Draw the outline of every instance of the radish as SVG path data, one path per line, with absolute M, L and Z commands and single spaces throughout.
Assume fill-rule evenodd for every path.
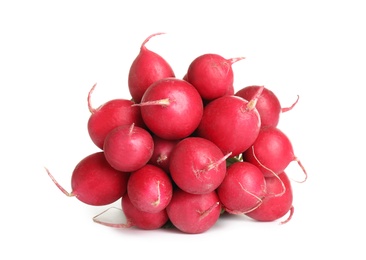
M 140 52 L 131 65 L 128 76 L 128 85 L 130 93 L 133 99 L 136 103 L 140 102 L 143 95 L 147 88 L 154 82 L 160 79 L 168 77 L 175 77 L 175 74 L 169 63 L 160 55 L 147 49 L 145 45 L 152 37 L 163 34 L 164 33 L 155 33 L 146 38 L 142 44 L 140 48 Z
M 158 229 L 162 227 L 167 223 L 169 219 L 165 209 L 164 210 L 154 213 L 145 212 L 138 209 L 132 204 L 127 193 L 121 198 L 121 203 L 122 209 L 116 207 L 112 207 L 108 208 L 97 215 L 93 217 L 93 221 L 99 224 L 115 228 L 130 228 L 135 227 L 141 229 L 147 230 L 151 230 Z M 120 213 L 117 217 L 116 213 Z
M 232 153 L 232 157 L 240 154 L 250 147 L 257 137 L 261 125 L 260 116 L 256 108 L 256 102 L 260 95 L 262 88 L 260 88 L 255 96 L 252 100 L 248 101 L 240 97 L 232 95 L 227 95 L 216 99 L 207 104 L 204 109 L 202 119 L 197 129 L 197 135 L 213 142 L 222 150 L 224 154 Z
M 131 201 L 128 194 L 123 196 L 121 201 L 122 205 L 122 209 L 128 221 L 129 225 L 134 226 L 141 229 L 150 230 L 161 228 L 163 226 L 167 223 L 169 219 L 167 213 L 165 209 L 153 213 L 139 210 Z
M 156 81 L 146 91 L 140 103 L 132 106 L 141 106 L 141 114 L 145 124 L 153 133 L 161 138 L 169 140 L 175 140 L 187 137 L 193 133 L 199 124 L 201 120 L 203 112 L 203 102 L 197 90 L 189 83 L 181 79 L 173 78 L 167 78 Z
M 231 154 L 225 155 L 223 154 L 219 147 L 209 140 L 199 137 L 187 137 L 178 143 L 173 150 L 170 159 L 170 174 L 175 184 L 183 190 L 190 193 L 197 194 L 201 194 L 208 193 L 216 189 L 222 182 L 226 174 L 226 158 Z
M 77 199 L 86 204 L 96 206 L 103 206 L 114 202 L 121 198 L 127 192 L 127 182 L 129 177 L 129 173 L 118 171 L 110 166 L 105 157 L 103 152 L 96 152 L 85 157 L 77 164 L 72 174 L 71 181 L 72 192 L 67 192 L 56 180 L 51 174 L 49 170 L 47 169 L 48 174 L 59 189 L 66 195 L 70 197 L 75 196 Z
M 151 134 L 146 130 L 133 124 L 129 125 L 122 125 L 117 127 L 110 131 L 108 135 L 106 136 L 103 148 L 106 159 L 112 167 L 120 171 L 129 172 L 137 170 L 145 165 L 151 158 L 154 148 L 154 143 Z
M 282 172 L 279 176 L 280 179 L 273 177 L 265 177 L 266 183 L 267 192 L 260 206 L 254 210 L 245 214 L 254 220 L 261 221 L 273 221 L 281 218 L 289 212 L 289 217 L 280 223 L 282 224 L 287 223 L 291 219 L 294 212 L 293 201 L 293 192 L 290 181 L 286 173 Z M 275 196 L 283 191 L 283 184 L 285 187 L 285 192 L 280 196 Z
M 295 102 L 291 107 L 282 108 L 278 98 L 272 91 L 264 87 L 261 95 L 258 99 L 256 106 L 261 118 L 261 127 L 272 126 L 277 126 L 280 118 L 280 114 L 288 111 L 292 109 L 298 102 L 299 96 Z M 248 86 L 241 89 L 234 94 L 237 96 L 239 96 L 247 100 L 251 100 L 262 86 L 252 85 L 253 86 Z
M 229 59 L 226 59 L 220 55 L 211 53 L 207 53 L 199 56 L 193 60 L 189 66 L 185 77 L 187 81 L 191 83 L 199 92 L 203 99 L 208 100 L 212 100 L 220 97 L 225 95 L 230 87 L 233 86 L 234 78 L 232 64 L 245 58 L 241 57 Z
M 225 177 L 222 183 L 217 189 L 217 193 L 224 208 L 228 213 L 235 214 L 243 214 L 251 211 L 260 206 L 266 191 L 266 187 L 265 178 L 259 168 L 252 164 L 247 162 L 237 162 L 229 166 Z
M 277 127 L 264 127 L 266 128 L 261 128 L 257 138 L 253 144 L 243 153 L 243 160 L 252 163 L 260 168 L 265 177 L 273 177 L 283 172 L 292 161 L 296 161 L 299 165 L 303 171 L 305 175 L 304 182 L 307 178 L 307 174 L 305 169 L 298 158 L 294 154 L 293 146 L 290 140 L 286 134 Z
M 180 140 L 167 140 L 159 137 L 155 135 L 153 135 L 154 145 L 154 150 L 152 156 L 149 161 L 149 163 L 159 167 L 161 168 L 168 173 L 169 173 L 169 168 L 170 156 L 172 151 L 175 146 L 179 141 Z
M 212 228 L 219 218 L 221 213 L 221 207 L 219 199 L 216 192 L 214 191 L 204 194 L 196 194 L 188 193 L 178 188 L 175 188 L 172 199 L 166 209 L 169 219 L 174 226 L 179 230 L 185 233 L 194 234 L 202 233 Z
M 97 85 L 95 84 L 90 91 L 88 97 L 88 107 L 91 114 L 87 124 L 88 132 L 91 138 L 95 145 L 101 149 L 103 149 L 104 142 L 105 138 L 110 131 L 114 128 L 120 125 L 127 124 L 131 125 L 133 122 L 137 126 L 144 127 L 144 124 L 141 115 L 139 106 L 138 108 L 131 105 L 135 103 L 133 101 L 125 99 L 114 99 L 107 102 L 97 108 L 93 108 L 91 102 L 91 95 Z
M 172 196 L 173 188 L 171 180 L 169 176 L 165 171 L 158 167 L 150 164 L 146 164 L 145 166 L 136 171 L 132 172 L 128 181 L 127 186 L 127 193 L 133 205 L 138 209 L 146 212 L 155 213 L 160 211 L 166 208 L 170 201 Z

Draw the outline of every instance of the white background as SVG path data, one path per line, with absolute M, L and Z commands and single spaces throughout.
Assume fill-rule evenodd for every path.
M 180 1 L 0 1 L 0 133 L 2 154 L 0 168 L 1 213 L 0 217 L 1 259 L 121 259 L 125 257 L 147 257 L 154 259 L 209 259 L 215 257 L 231 259 L 306 259 L 339 257 L 343 259 L 366 259 L 362 239 L 365 232 L 365 194 L 364 190 L 365 102 L 366 73 L 365 4 L 360 1 Z M 192 59 L 201 54 L 211 52 L 230 58 L 244 55 L 246 59 L 234 64 L 235 89 L 254 84 L 264 85 L 276 93 L 283 106 L 289 106 L 300 94 L 300 99 L 294 110 L 281 115 L 280 127 L 292 140 L 295 152 L 307 169 L 309 177 L 307 183 L 293 183 L 295 215 L 288 224 L 254 222 L 242 217 L 220 219 L 214 227 L 204 234 L 190 235 L 165 230 L 147 231 L 133 229 L 121 230 L 98 225 L 91 218 L 105 208 L 86 206 L 76 199 L 64 196 L 51 181 L 44 170 L 45 165 L 66 189 L 70 189 L 70 178 L 73 168 L 80 159 L 98 150 L 88 137 L 86 126 L 89 115 L 86 99 L 90 88 L 97 82 L 92 101 L 95 107 L 113 98 L 130 98 L 127 85 L 128 70 L 144 39 L 155 32 L 167 33 L 150 39 L 147 48 L 163 56 L 173 67 L 177 77 L 182 77 Z M 297 163 L 291 164 L 287 172 L 295 178 L 302 176 Z

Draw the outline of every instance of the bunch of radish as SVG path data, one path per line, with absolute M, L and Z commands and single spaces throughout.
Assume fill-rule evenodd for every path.
M 276 95 L 266 87 L 257 85 L 245 87 L 235 92 L 233 84 L 234 78 L 232 65 L 244 57 L 226 59 L 219 54 L 205 53 L 193 60 L 182 78 L 177 78 L 172 68 L 166 60 L 158 54 L 146 48 L 146 43 L 160 32 L 149 36 L 142 44 L 138 55 L 132 63 L 128 76 L 128 87 L 131 98 L 110 100 L 97 108 L 92 107 L 91 97 L 96 85 L 91 88 L 87 98 L 90 115 L 87 127 L 90 138 L 99 150 L 83 158 L 76 166 L 71 177 L 71 192 L 66 191 L 46 168 L 48 174 L 60 190 L 68 196 L 74 196 L 83 203 L 94 206 L 107 206 L 120 200 L 120 209 L 126 218 L 114 224 L 102 219 L 111 207 L 94 217 L 95 222 L 108 226 L 120 228 L 134 227 L 149 230 L 167 227 L 175 228 L 185 233 L 195 234 L 205 232 L 213 226 L 223 214 L 241 215 L 245 218 L 260 221 L 272 221 L 284 219 L 279 223 L 285 223 L 290 220 L 294 212 L 291 182 L 285 171 L 290 162 L 297 161 L 304 174 L 303 183 L 307 177 L 305 169 L 295 155 L 290 139 L 277 127 L 281 113 L 291 110 L 298 100 L 290 107 L 282 108 Z

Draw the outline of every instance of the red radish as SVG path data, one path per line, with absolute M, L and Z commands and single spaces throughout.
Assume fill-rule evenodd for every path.
M 215 191 L 204 194 L 196 194 L 188 193 L 178 188 L 174 190 L 172 199 L 166 209 L 169 218 L 172 224 L 179 230 L 185 233 L 194 234 L 202 233 L 212 228 L 219 218 L 221 213 L 221 207 L 219 199 Z
M 145 165 L 151 158 L 154 148 L 153 138 L 149 132 L 143 128 L 130 124 L 132 125 L 122 125 L 117 127 L 110 131 L 105 140 L 103 148 L 106 159 L 112 167 L 120 171 L 131 172 L 137 170 Z
M 226 174 L 226 158 L 231 154 L 225 155 L 223 154 L 219 147 L 209 140 L 199 137 L 187 137 L 178 143 L 173 150 L 170 159 L 170 174 L 176 185 L 185 191 L 194 194 L 201 194 L 208 193 L 216 189 L 222 182 Z
M 139 107 L 131 106 L 135 103 L 133 101 L 125 99 L 114 99 L 107 102 L 97 108 L 93 108 L 91 102 L 91 95 L 97 85 L 95 84 L 90 91 L 88 97 L 88 107 L 91 114 L 87 124 L 88 132 L 91 138 L 95 145 L 101 149 L 103 149 L 104 142 L 105 138 L 110 131 L 116 127 L 120 125 L 127 124 L 131 125 L 133 122 L 137 126 L 144 127 L 144 124 L 141 115 Z
M 127 193 L 121 198 L 121 203 L 122 209 L 111 207 L 103 211 L 97 215 L 93 217 L 93 221 L 99 224 L 115 228 L 130 228 L 135 227 L 140 229 L 149 230 L 153 230 L 158 229 L 162 227 L 167 223 L 169 219 L 167 213 L 165 209 L 156 213 L 152 213 L 141 211 L 134 206 L 131 202 Z M 119 213 L 123 213 L 124 216 L 116 217 L 114 213 L 112 221 L 110 215 L 112 210 Z
M 230 152 L 232 153 L 232 157 L 240 154 L 250 147 L 257 137 L 261 125 L 260 116 L 256 108 L 256 102 L 261 93 L 261 89 L 259 89 L 256 96 L 252 100 L 248 101 L 240 97 L 232 95 L 228 95 L 215 99 L 205 106 L 204 112 L 200 124 L 197 129 L 197 135 L 213 142 L 226 154 Z
M 192 134 L 200 123 L 203 112 L 203 102 L 197 90 L 189 83 L 181 79 L 173 78 L 167 78 L 156 81 L 146 91 L 140 103 L 135 105 L 141 106 L 141 114 L 145 124 L 152 132 L 163 139 L 172 140 L 182 139 Z
M 140 210 L 134 206 L 129 197 L 127 193 L 125 196 L 123 196 L 121 201 L 122 205 L 122 209 L 128 221 L 131 225 L 141 229 L 150 230 L 156 229 L 160 228 L 168 222 L 168 217 L 167 213 L 165 209 L 154 213 L 143 211 Z
M 274 93 L 274 92 L 264 87 L 261 95 L 258 99 L 256 106 L 261 118 L 261 127 L 273 126 L 276 127 L 279 121 L 281 113 L 286 112 L 292 109 L 298 101 L 299 97 L 298 95 L 296 102 L 290 107 L 282 108 L 278 98 Z M 252 85 L 253 86 L 248 86 L 241 89 L 234 94 L 237 96 L 239 96 L 247 100 L 251 100 L 262 86 Z
M 262 202 L 260 206 L 254 210 L 250 212 L 246 213 L 246 215 L 258 221 L 273 221 L 281 218 L 288 213 L 290 214 L 287 219 L 281 222 L 283 224 L 289 221 L 292 217 L 294 211 L 293 202 L 293 193 L 290 181 L 286 173 L 282 172 L 279 176 L 280 179 L 273 177 L 265 177 L 266 183 L 267 193 Z M 280 196 L 275 196 L 280 193 L 281 193 L 283 189 L 283 184 L 285 187 L 285 192 Z
M 226 59 L 220 55 L 216 54 L 208 53 L 199 56 L 192 61 L 188 68 L 186 76 L 187 81 L 191 83 L 199 92 L 203 99 L 208 100 L 212 100 L 220 97 L 225 95 L 230 87 L 233 85 L 234 79 L 234 75 L 232 67 L 232 64 L 240 60 L 244 59 L 244 57 L 233 58 L 231 59 Z
M 226 176 L 221 184 L 217 189 L 217 193 L 224 208 L 228 213 L 235 214 L 243 214 L 251 211 L 260 206 L 266 191 L 266 187 L 265 178 L 259 168 L 252 164 L 247 162 L 241 162 L 239 161 L 228 167 Z
M 169 176 L 165 171 L 158 167 L 150 164 L 146 164 L 146 165 L 136 171 L 132 172 L 128 181 L 127 186 L 127 193 L 133 205 L 138 209 L 146 212 L 155 213 L 160 211 L 166 208 L 169 203 L 171 199 L 173 190 L 173 186 L 171 180 Z
M 273 177 L 283 172 L 292 161 L 296 161 L 299 165 L 303 171 L 305 175 L 305 181 L 307 177 L 307 174 L 305 169 L 294 153 L 293 147 L 291 142 L 287 135 L 277 127 L 266 127 L 261 129 L 256 140 L 243 154 L 243 160 L 252 163 L 261 169 L 265 177 Z
M 159 137 L 155 135 L 153 135 L 154 145 L 154 151 L 149 163 L 159 167 L 161 168 L 168 173 L 169 173 L 169 168 L 170 156 L 172 151 L 175 146 L 179 141 L 180 140 L 167 140 Z
M 138 55 L 133 62 L 130 68 L 128 76 L 128 85 L 130 93 L 133 99 L 136 103 L 140 102 L 143 95 L 147 88 L 154 82 L 160 79 L 168 77 L 175 77 L 175 74 L 169 63 L 160 55 L 147 49 L 145 45 L 152 37 L 163 34 L 164 33 L 155 33 L 146 38 L 142 44 Z
M 71 181 L 72 192 L 67 192 L 55 179 L 47 169 L 48 174 L 59 189 L 67 196 L 75 196 L 77 199 L 86 204 L 96 206 L 103 206 L 114 202 L 121 198 L 126 193 L 127 187 L 127 182 L 129 177 L 129 173 L 117 171 L 116 169 L 112 168 L 106 160 L 103 152 L 96 152 L 85 157 L 77 164 L 72 174 Z

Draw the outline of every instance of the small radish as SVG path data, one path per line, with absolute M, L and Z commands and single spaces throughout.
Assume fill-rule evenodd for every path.
M 229 85 L 225 94 L 226 95 L 233 95 L 235 94 L 235 90 L 233 84 L 231 85 Z M 188 80 L 188 77 L 187 73 L 186 73 L 183 78 L 183 80 L 190 82 Z M 210 100 L 204 100 L 207 104 Z
M 245 214 L 254 220 L 261 221 L 273 221 L 281 218 L 289 212 L 289 217 L 280 223 L 282 224 L 287 223 L 291 219 L 294 212 L 293 201 L 293 192 L 290 181 L 286 173 L 282 172 L 279 176 L 280 179 L 273 177 L 265 177 L 266 183 L 267 192 L 260 206 L 254 210 Z M 285 187 L 285 192 L 281 196 L 277 196 L 277 194 L 281 193 L 283 189 L 283 184 Z
M 307 174 L 305 169 L 298 158 L 295 156 L 292 144 L 290 140 L 286 134 L 277 127 L 266 127 L 261 129 L 256 140 L 243 154 L 243 160 L 252 163 L 261 169 L 265 177 L 273 177 L 283 172 L 292 161 L 296 161 L 299 165 L 303 171 L 305 175 L 304 182 L 307 178 Z
M 184 138 L 192 134 L 200 123 L 203 112 L 203 102 L 197 90 L 188 82 L 177 78 L 167 78 L 156 81 L 146 91 L 140 103 L 133 106 L 141 106 L 141 114 L 145 124 L 153 133 L 161 138 L 169 140 L 175 140 Z
M 122 209 L 111 207 L 103 211 L 97 215 L 93 217 L 93 221 L 99 224 L 115 228 L 130 228 L 134 227 L 145 230 L 153 230 L 158 229 L 164 226 L 168 221 L 168 216 L 165 210 L 154 213 L 145 212 L 138 209 L 132 204 L 129 198 L 127 193 L 121 198 L 121 203 Z M 115 213 L 119 213 L 117 217 Z M 111 214 L 113 217 L 112 219 Z
M 165 209 L 154 213 L 150 213 L 145 211 L 140 210 L 134 206 L 129 197 L 127 193 L 125 196 L 123 196 L 121 201 L 122 205 L 122 209 L 128 221 L 131 225 L 141 229 L 149 230 L 158 229 L 165 225 L 169 221 L 167 213 Z
M 146 38 L 142 44 L 140 48 L 140 52 L 131 65 L 128 76 L 128 84 L 129 90 L 134 102 L 139 103 L 144 93 L 149 86 L 154 82 L 160 79 L 168 77 L 175 77 L 175 74 L 169 63 L 160 55 L 147 49 L 145 45 L 152 37 L 163 34 L 164 33 L 155 33 Z
M 244 57 L 233 58 L 231 59 L 226 59 L 220 55 L 211 53 L 207 53 L 199 56 L 192 61 L 188 68 L 185 79 L 192 84 L 199 92 L 203 99 L 208 100 L 212 100 L 220 97 L 225 95 L 230 87 L 233 86 L 234 79 L 234 75 L 232 67 L 232 64 L 240 60 L 244 59 Z
M 136 171 L 132 172 L 128 181 L 127 186 L 127 193 L 133 205 L 138 209 L 146 212 L 155 213 L 160 211 L 166 208 L 170 201 L 172 196 L 173 188 L 172 182 L 169 176 L 165 171 L 158 167 L 150 164 L 146 164 L 146 165 Z
M 172 199 L 166 209 L 169 218 L 172 224 L 179 230 L 185 233 L 194 234 L 202 233 L 212 228 L 219 218 L 221 213 L 221 207 L 219 199 L 216 192 L 214 191 L 204 194 L 196 194 L 188 193 L 178 188 L 175 188 Z
M 144 124 L 141 115 L 139 107 L 131 106 L 135 103 L 133 101 L 125 99 L 114 99 L 107 102 L 97 108 L 93 108 L 91 102 L 91 95 L 97 85 L 95 84 L 90 91 L 88 97 L 88 107 L 91 114 L 87 124 L 88 132 L 91 138 L 95 145 L 101 149 L 103 149 L 104 142 L 105 138 L 110 131 L 114 128 L 120 125 L 127 124 L 131 125 L 133 122 L 137 126 L 144 127 Z
M 187 137 L 178 143 L 173 150 L 170 159 L 170 174 L 175 184 L 183 190 L 190 193 L 197 194 L 201 194 L 208 193 L 216 189 L 221 183 L 225 177 L 226 173 L 226 160 L 230 154 L 226 155 L 223 154 L 219 147 L 209 140 L 199 137 Z
M 180 140 L 167 140 L 159 137 L 155 135 L 153 135 L 154 145 L 154 151 L 152 156 L 149 161 L 149 163 L 159 167 L 161 168 L 168 173 L 169 173 L 169 168 L 170 156 L 172 151 L 175 146 L 179 141 Z
M 112 167 L 120 171 L 129 172 L 137 170 L 145 165 L 150 159 L 153 153 L 154 147 L 153 139 L 150 133 L 146 130 L 133 124 L 129 125 L 122 125 L 117 127 L 110 131 L 108 135 L 106 136 L 103 148 L 106 159 Z
M 205 106 L 201 122 L 197 129 L 197 135 L 213 142 L 222 150 L 224 154 L 231 152 L 233 157 L 240 154 L 250 147 L 257 137 L 261 125 L 260 116 L 256 108 L 256 102 L 260 95 L 262 89 L 261 87 L 253 99 L 249 101 L 237 96 L 231 95 L 227 95 L 216 99 L 212 101 Z
M 112 168 L 106 160 L 103 152 L 97 152 L 87 156 L 80 161 L 76 166 L 72 174 L 71 181 L 72 192 L 67 192 L 55 179 L 47 169 L 48 174 L 59 189 L 66 195 L 70 197 L 74 195 L 77 199 L 86 204 L 96 206 L 103 206 L 114 202 L 121 198 L 127 192 L 127 182 L 129 177 L 129 173 L 117 171 L 116 169 Z
M 243 214 L 253 210 L 261 205 L 264 196 L 266 191 L 266 187 L 265 178 L 259 168 L 252 164 L 247 162 L 237 162 L 228 167 L 226 176 L 221 184 L 217 189 L 217 193 L 224 208 L 228 213 L 235 214 Z
M 256 106 L 261 118 L 261 127 L 273 126 L 277 126 L 280 118 L 280 114 L 286 112 L 290 110 L 297 104 L 299 97 L 298 95 L 296 102 L 289 107 L 282 108 L 278 98 L 272 91 L 264 87 L 261 95 L 258 99 Z M 234 94 L 237 96 L 239 96 L 247 100 L 251 100 L 255 95 L 261 86 L 254 85 L 248 86 L 241 89 Z

